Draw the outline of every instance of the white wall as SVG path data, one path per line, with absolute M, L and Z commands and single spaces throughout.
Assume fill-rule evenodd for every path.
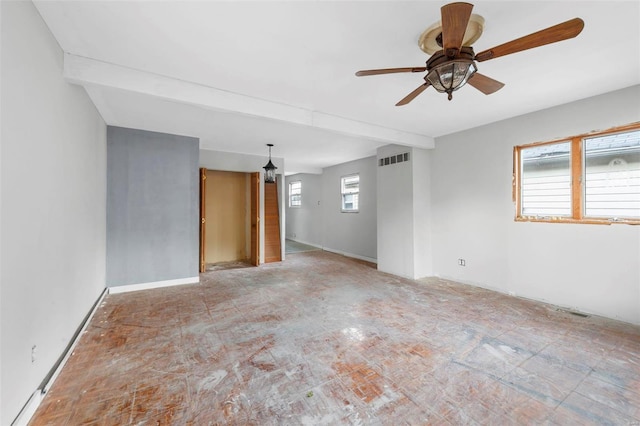
M 438 138 L 432 160 L 433 266 L 436 275 L 521 296 L 640 324 L 640 226 L 537 223 L 514 222 L 515 207 L 511 199 L 512 152 L 513 146 L 580 134 L 640 121 L 640 85 L 630 88 L 492 124 L 471 130 Z M 457 266 L 458 257 L 466 260 L 466 267 Z
M 431 160 L 432 150 L 412 148 L 413 178 L 413 246 L 414 254 L 413 277 L 419 278 L 433 275 L 432 248 L 433 239 L 432 235 L 431 200 L 431 177 L 432 167 Z
M 261 172 L 260 187 L 260 198 L 259 215 L 261 219 L 260 224 L 260 263 L 264 262 L 264 191 L 264 167 L 269 160 L 268 156 L 262 156 L 241 154 L 200 149 L 200 167 L 213 170 L 240 172 L 250 173 Z M 272 157 L 272 162 L 277 168 L 278 197 L 280 216 L 281 244 L 282 259 L 285 259 L 285 233 L 286 215 L 285 208 L 286 202 L 285 193 L 285 182 L 284 175 L 285 171 L 284 160 L 281 158 Z
M 378 270 L 413 279 L 432 275 L 431 249 L 432 245 L 431 228 L 431 199 L 430 177 L 431 171 L 430 150 L 394 145 L 387 145 L 378 149 L 377 154 L 378 160 L 398 154 L 409 153 L 409 161 L 377 167 L 377 212 L 378 216 L 377 231 Z
M 286 237 L 293 240 L 321 247 L 323 246 L 323 212 L 324 204 L 322 201 L 322 183 L 323 175 L 309 174 L 297 174 L 286 177 L 285 194 L 286 216 Z M 300 181 L 302 190 L 301 207 L 288 207 L 289 183 L 294 181 Z
M 31 2 L 2 2 L 1 7 L 1 99 L 2 105 L 1 212 L 1 370 L 0 424 L 9 425 L 58 359 L 105 286 L 106 138 L 106 127 L 82 87 L 66 84 L 62 77 L 63 53 Z M 35 363 L 31 360 L 32 345 L 36 345 Z
M 376 157 L 368 157 L 323 169 L 322 181 L 323 229 L 323 246 L 325 250 L 341 253 L 375 262 L 377 258 L 377 242 L 376 233 L 377 219 L 376 196 L 376 175 L 377 171 Z M 359 212 L 355 213 L 341 213 L 341 177 L 356 173 L 360 173 Z
M 414 253 L 413 190 L 413 156 L 410 148 L 396 145 L 388 145 L 377 149 L 377 159 L 409 152 L 411 161 L 377 167 L 377 239 L 378 269 L 385 272 L 414 279 Z

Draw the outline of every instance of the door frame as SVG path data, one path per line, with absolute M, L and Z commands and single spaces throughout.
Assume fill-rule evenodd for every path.
M 250 212 L 250 224 L 249 229 L 251 241 L 249 257 L 251 264 L 257 267 L 260 263 L 260 172 L 246 172 L 250 179 L 250 201 L 249 206 Z M 200 168 L 200 226 L 199 245 L 200 257 L 199 272 L 202 273 L 206 271 L 206 261 L 205 257 L 206 249 L 206 199 L 207 171 L 213 169 Z

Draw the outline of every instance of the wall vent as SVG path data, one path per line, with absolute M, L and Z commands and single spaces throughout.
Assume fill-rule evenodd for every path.
M 378 160 L 379 166 L 380 167 L 409 161 L 410 157 L 408 152 L 406 153 L 405 153 L 394 155 L 387 157 L 381 158 Z

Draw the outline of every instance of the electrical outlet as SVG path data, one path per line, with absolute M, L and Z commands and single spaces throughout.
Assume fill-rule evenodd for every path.
M 33 364 L 36 360 L 36 345 L 33 345 L 31 349 L 31 361 Z
M 460 258 L 459 260 L 458 258 L 458 265 L 461 266 L 466 266 L 466 264 L 465 259 Z

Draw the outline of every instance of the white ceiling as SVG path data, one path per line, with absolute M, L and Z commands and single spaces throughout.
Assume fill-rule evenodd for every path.
M 288 1 L 282 2 L 214 1 L 36 1 L 37 8 L 65 52 L 65 77 L 84 86 L 108 124 L 200 137 L 204 149 L 267 155 L 266 143 L 274 143 L 273 156 L 284 158 L 287 172 L 317 172 L 327 166 L 375 154 L 376 147 L 393 143 L 431 148 L 436 137 L 640 83 L 640 1 L 476 1 L 473 12 L 486 18 L 483 36 L 473 45 L 477 52 L 578 16 L 585 20 L 585 28 L 577 38 L 477 64 L 481 73 L 506 83 L 503 89 L 488 97 L 468 85 L 455 93 L 452 101 L 430 88 L 404 108 L 393 104 L 423 83 L 422 74 L 394 74 L 358 78 L 353 75 L 359 69 L 424 66 L 427 56 L 416 45 L 421 32 L 439 19 L 443 1 Z

